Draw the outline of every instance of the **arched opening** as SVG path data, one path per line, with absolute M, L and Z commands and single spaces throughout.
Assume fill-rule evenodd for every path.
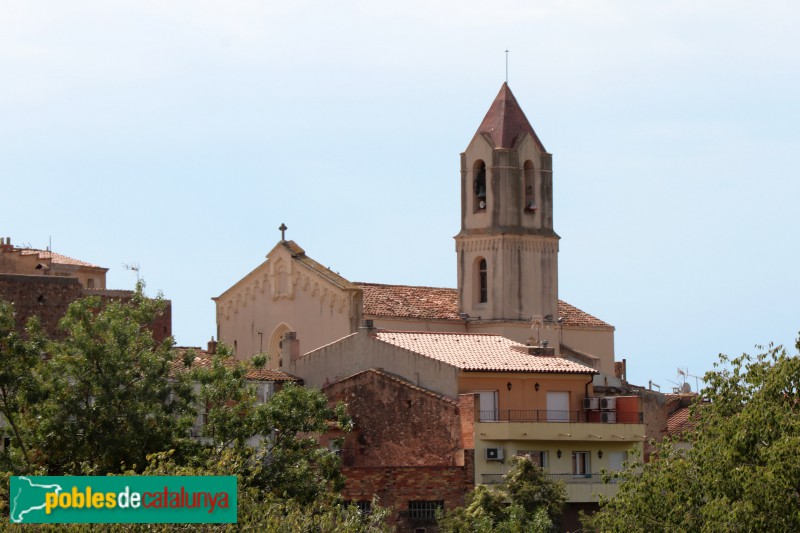
M 530 160 L 526 160 L 524 164 L 524 185 L 525 189 L 524 200 L 525 203 L 524 208 L 525 212 L 533 213 L 537 210 L 535 190 L 535 170 L 533 164 Z
M 484 303 L 488 302 L 488 281 L 487 262 L 485 258 L 479 258 L 476 262 L 477 277 L 476 275 L 477 283 L 477 303 Z
M 289 325 L 282 323 L 275 328 L 270 338 L 267 355 L 269 356 L 267 367 L 271 369 L 277 369 L 283 366 L 282 355 L 282 340 L 285 333 L 289 331 L 294 331 Z
M 474 212 L 485 210 L 487 205 L 486 164 L 481 160 L 477 160 L 473 166 L 473 172 L 474 180 L 473 184 L 474 196 L 473 200 Z

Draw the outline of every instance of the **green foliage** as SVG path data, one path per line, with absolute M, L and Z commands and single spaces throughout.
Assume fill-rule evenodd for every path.
M 36 368 L 44 349 L 44 339 L 39 328 L 38 320 L 34 318 L 28 322 L 24 336 L 17 332 L 13 306 L 6 302 L 0 301 L 0 412 L 7 423 L 3 431 L 13 437 L 19 461 L 27 468 L 31 468 L 31 460 L 27 434 L 24 427 L 23 413 L 26 405 L 37 401 L 40 394 L 40 384 L 36 377 Z M 0 465 L 8 470 L 15 462 L 6 449 Z
M 491 488 L 485 485 L 478 485 L 467 499 L 467 506 L 443 513 L 440 517 L 438 523 L 441 530 L 449 533 L 488 532 L 520 533 L 525 532 L 536 533 L 553 531 L 567 497 L 562 484 L 549 480 L 543 470 L 531 461 L 524 458 L 513 458 L 512 468 L 504 477 L 505 484 L 497 488 Z
M 46 341 L 33 319 L 24 333 L 17 332 L 12 305 L 0 301 L 0 413 L 8 422 L 3 431 L 13 434 L 12 453 L 0 456 L 0 516 L 7 516 L 9 474 L 66 475 L 237 475 L 239 482 L 239 524 L 233 529 L 281 531 L 383 531 L 386 512 L 375 505 L 372 514 L 364 517 L 355 507 L 345 507 L 338 494 L 343 484 L 338 454 L 318 446 L 318 437 L 327 430 L 349 431 L 350 423 L 343 405 L 330 406 L 321 391 L 288 384 L 264 402 L 247 378 L 248 364 L 232 362 L 230 350 L 221 343 L 210 364 L 192 368 L 195 354 L 188 352 L 177 362 L 171 339 L 158 345 L 147 327 L 163 309 L 164 300 L 146 298 L 141 283 L 129 301 L 114 301 L 91 297 L 72 303 L 60 324 L 64 339 Z M 198 526 L 161 525 L 59 526 L 53 530 L 153 531 L 196 530 Z M 188 433 L 199 412 L 204 418 L 201 439 L 191 439 Z M 252 367 L 262 367 L 267 358 L 256 357 Z M 204 529 L 218 531 L 219 525 Z
M 800 433 L 800 357 L 788 355 L 782 347 L 769 347 L 765 352 L 754 356 L 745 355 L 732 359 L 720 355 L 720 362 L 705 377 L 708 387 L 702 392 L 705 400 L 692 406 L 697 426 L 686 436 L 690 449 L 668 440 L 659 445 L 649 464 L 633 465 L 621 475 L 622 481 L 617 495 L 602 505 L 600 512 L 584 522 L 589 528 L 603 531 L 800 531 Z
M 190 400 L 190 388 L 174 384 L 169 380 L 172 358 L 171 339 L 157 346 L 147 327 L 164 308 L 162 298 L 145 298 L 141 282 L 130 301 L 103 300 L 98 297 L 85 298 L 72 303 L 58 326 L 66 334 L 63 340 L 48 343 L 47 356 L 38 366 L 41 394 L 37 401 L 28 403 L 26 414 L 29 418 L 29 442 L 38 452 L 37 463 L 50 474 L 104 474 L 119 470 L 121 463 L 132 465 L 145 463 L 147 454 L 172 447 L 176 438 L 187 431 L 193 412 Z
M 343 484 L 339 456 L 330 450 L 319 447 L 318 437 L 332 427 L 349 430 L 350 425 L 342 404 L 329 408 L 327 399 L 319 390 L 302 387 L 288 383 L 265 403 L 258 403 L 254 388 L 246 384 L 247 365 L 230 363 L 230 351 L 222 345 L 208 367 L 193 369 L 191 373 L 192 379 L 200 384 L 199 399 L 207 408 L 208 420 L 202 435 L 207 439 L 208 462 L 217 464 L 235 461 L 235 471 L 252 485 L 264 489 L 277 496 L 294 499 L 303 504 L 314 502 L 322 494 L 340 490 Z

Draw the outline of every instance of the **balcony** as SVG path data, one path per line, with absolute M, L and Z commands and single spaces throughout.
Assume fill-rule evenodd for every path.
M 603 480 L 603 474 L 551 474 L 547 473 L 547 478 L 553 481 L 563 482 L 565 484 L 606 484 Z M 501 485 L 505 483 L 504 474 L 481 474 L 482 483 L 488 485 Z M 615 478 L 610 478 L 608 484 L 616 484 L 619 480 Z
M 602 474 L 587 474 L 583 475 L 567 474 L 547 474 L 548 478 L 554 481 L 558 481 L 564 483 L 567 494 L 567 500 L 570 502 L 597 502 L 599 494 L 609 498 L 614 496 L 618 490 L 618 480 L 613 478 L 609 479 L 608 483 L 604 482 Z M 502 474 L 481 474 L 482 484 L 491 485 L 501 485 L 505 483 Z
M 478 415 L 480 419 L 474 423 L 475 439 L 483 441 L 523 441 L 540 440 L 566 442 L 592 441 L 615 442 L 642 442 L 646 439 L 642 413 L 636 412 L 594 411 L 575 410 L 567 411 L 540 410 L 498 410 L 494 411 L 481 411 Z
M 592 423 L 643 424 L 643 414 L 639 412 L 593 411 L 578 410 L 568 411 L 540 410 L 495 410 L 491 411 L 479 411 L 479 422 L 542 422 L 565 423 Z

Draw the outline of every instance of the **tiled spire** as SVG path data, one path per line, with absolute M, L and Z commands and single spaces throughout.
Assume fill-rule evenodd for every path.
M 478 133 L 488 135 L 494 143 L 495 148 L 514 149 L 524 133 L 529 133 L 540 150 L 546 151 L 511 91 L 508 84 L 504 82 L 498 94 L 478 129 Z

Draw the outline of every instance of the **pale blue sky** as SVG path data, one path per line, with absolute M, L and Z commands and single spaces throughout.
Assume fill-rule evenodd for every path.
M 279 225 L 314 258 L 352 280 L 454 287 L 457 280 L 453 237 L 459 229 L 459 158 L 504 80 L 504 49 L 510 52 L 509 84 L 554 161 L 555 230 L 561 235 L 560 297 L 616 326 L 617 357 L 629 359 L 629 380 L 645 385 L 650 378 L 668 391 L 679 365 L 698 375 L 711 367 L 719 351 L 734 355 L 772 341 L 791 345 L 800 326 L 797 215 L 800 105 L 800 4 L 786 1 L 495 1 L 316 2 L 115 0 L 77 1 L 0 0 L 0 233 L 19 243 L 45 248 L 51 236 L 55 251 L 109 267 L 109 287 L 132 288 L 136 277 L 122 263 L 138 262 L 150 293 L 160 290 L 173 301 L 173 330 L 180 345 L 203 345 L 216 330 L 212 299 L 260 263 L 279 238 Z

